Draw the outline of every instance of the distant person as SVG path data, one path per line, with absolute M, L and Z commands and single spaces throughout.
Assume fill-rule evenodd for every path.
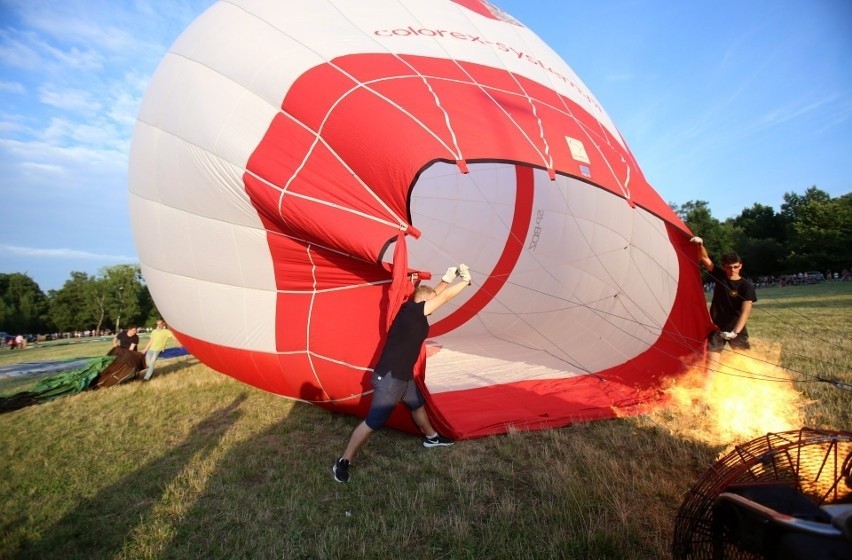
M 137 333 L 137 326 L 131 326 L 116 335 L 113 341 L 113 347 L 119 347 L 135 351 L 137 350 L 139 342 L 139 337 Z
M 694 237 L 690 240 L 699 246 L 700 252 L 699 260 L 713 279 L 715 284 L 710 307 L 711 318 L 717 329 L 708 336 L 708 362 L 718 363 L 726 342 L 734 349 L 750 349 L 746 327 L 753 305 L 757 298 L 753 284 L 741 275 L 743 263 L 735 252 L 726 253 L 721 260 L 721 269 L 711 260 L 700 237 Z
M 373 392 L 371 405 L 367 417 L 353 431 L 343 454 L 332 467 L 334 479 L 339 482 L 349 482 L 349 464 L 374 431 L 382 428 L 399 402 L 403 402 L 409 410 L 414 421 L 423 434 L 422 445 L 427 448 L 453 445 L 452 441 L 438 434 L 431 424 L 425 409 L 425 400 L 414 379 L 414 367 L 427 337 L 429 329 L 428 316 L 460 293 L 472 281 L 468 267 L 463 264 L 456 267 L 450 267 L 437 287 L 417 286 L 411 299 L 403 304 L 392 322 L 387 338 L 372 376 Z M 463 282 L 450 285 L 460 275 Z
M 18 334 L 15 338 L 15 347 L 17 347 L 17 349 L 25 349 L 26 347 L 26 339 L 20 334 Z
M 156 327 L 151 333 L 149 341 L 142 351 L 145 355 L 145 359 L 147 368 L 143 381 L 149 381 L 154 373 L 154 366 L 160 354 L 164 349 L 169 339 L 175 339 L 174 335 L 166 326 L 164 321 L 161 319 L 156 321 Z

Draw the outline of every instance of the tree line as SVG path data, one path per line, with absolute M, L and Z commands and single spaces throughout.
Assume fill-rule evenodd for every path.
M 811 187 L 804 194 L 786 193 L 780 211 L 759 203 L 743 210 L 738 216 L 721 221 L 713 217 L 707 201 L 690 201 L 681 205 L 669 204 L 695 234 L 702 237 L 711 256 L 717 259 L 725 252 L 736 251 L 743 259 L 747 277 L 774 276 L 807 271 L 840 271 L 851 267 L 849 248 L 852 244 L 852 193 L 834 198 L 816 187 Z M 43 293 L 35 281 L 23 273 L 0 274 L 0 331 L 12 333 L 41 333 L 97 330 L 118 330 L 120 326 L 153 324 L 158 314 L 137 265 L 116 265 L 101 269 L 96 276 L 74 271 L 61 288 Z
M 144 282 L 139 265 L 116 265 L 103 268 L 95 275 L 74 271 L 59 290 L 49 290 L 46 295 L 33 279 L 22 273 L 0 274 L 0 330 L 13 334 L 59 333 L 90 330 L 97 331 L 109 330 L 115 332 L 123 326 L 153 324 L 158 316 L 157 310 Z
M 738 216 L 721 221 L 713 217 L 706 201 L 690 201 L 682 205 L 669 204 L 695 234 L 702 237 L 710 255 L 716 260 L 728 251 L 737 251 L 744 263 L 744 275 L 753 277 L 786 275 L 809 271 L 841 271 L 852 267 L 849 248 L 852 243 L 852 194 L 848 193 L 835 198 L 814 186 L 802 194 L 786 193 L 779 212 L 768 206 L 758 203 L 742 211 Z

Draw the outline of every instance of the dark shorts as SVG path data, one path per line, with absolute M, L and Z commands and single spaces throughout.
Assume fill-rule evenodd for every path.
M 380 374 L 374 372 L 372 379 L 374 390 L 371 405 L 365 422 L 373 431 L 382 428 L 399 402 L 403 402 L 409 410 L 414 411 L 425 405 L 425 401 L 414 380 L 406 381 L 393 378 L 390 372 Z
M 721 331 L 715 331 L 708 336 L 708 345 L 707 350 L 710 352 L 721 352 L 727 342 L 730 345 L 732 349 L 745 350 L 749 349 L 750 346 L 747 334 L 742 333 L 732 340 L 725 340 L 722 336 Z

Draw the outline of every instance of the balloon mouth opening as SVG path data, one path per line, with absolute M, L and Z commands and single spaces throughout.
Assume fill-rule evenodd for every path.
M 465 262 L 476 272 L 477 280 L 473 286 L 433 317 L 430 332 L 434 337 L 444 334 L 466 323 L 495 298 L 511 275 L 528 233 L 532 193 L 532 169 L 503 162 L 467 162 L 463 169 L 454 162 L 437 161 L 432 163 L 420 173 L 410 192 L 409 212 L 412 222 L 422 233 L 418 239 L 407 238 L 409 265 L 412 269 L 429 271 L 434 279 L 439 279 L 446 267 Z M 525 179 L 518 179 L 520 169 Z
M 649 349 L 661 335 L 666 315 L 673 304 L 678 280 L 671 245 L 663 224 L 640 209 L 626 204 L 624 199 L 581 179 L 558 174 L 553 181 L 546 170 L 510 162 L 467 161 L 469 173 L 462 174 L 455 162 L 435 162 L 425 168 L 410 191 L 409 210 L 412 222 L 423 234 L 418 240 L 408 239 L 409 267 L 429 271 L 436 280 L 447 267 L 465 261 L 474 273 L 474 285 L 431 318 L 430 336 L 452 348 L 481 336 L 498 338 L 502 343 L 534 350 L 550 356 L 541 359 L 551 368 L 552 357 L 561 362 L 564 375 L 580 375 L 600 371 L 625 363 Z M 607 332 L 614 352 L 592 352 L 588 337 L 599 338 Z M 630 278 L 659 275 L 660 281 L 651 285 L 629 282 Z M 644 328 L 637 335 L 635 326 L 639 315 Z M 641 240 L 641 247 L 633 248 L 631 236 Z

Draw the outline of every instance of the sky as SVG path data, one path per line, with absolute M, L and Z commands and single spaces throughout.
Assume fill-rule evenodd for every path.
M 786 192 L 801 194 L 813 185 L 835 197 L 852 192 L 852 1 L 846 0 L 696 0 L 685 3 L 666 0 L 604 0 L 584 3 L 566 0 L 492 0 L 546 41 L 580 76 L 616 124 L 650 183 L 668 203 L 706 200 L 714 217 L 724 221 L 759 202 L 779 210 Z M 61 288 L 73 270 L 95 275 L 104 266 L 138 262 L 129 220 L 127 185 L 128 154 L 136 114 L 151 74 L 183 28 L 214 2 L 207 0 L 0 0 L 0 273 L 25 272 L 45 291 Z

